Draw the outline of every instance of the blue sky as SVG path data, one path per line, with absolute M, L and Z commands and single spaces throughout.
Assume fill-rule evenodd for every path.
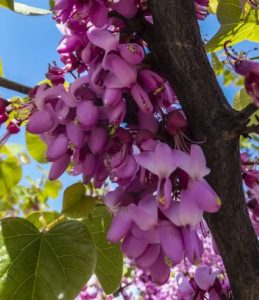
M 7 78 L 27 85 L 32 86 L 43 79 L 48 67 L 48 63 L 55 61 L 60 62 L 56 50 L 56 49 L 61 36 L 55 25 L 50 15 L 38 17 L 30 17 L 17 14 L 5 9 L 0 9 L 0 57 L 3 61 L 4 75 Z M 219 25 L 216 20 L 215 16 L 210 16 L 206 21 L 200 23 L 203 35 L 207 39 L 218 30 Z M 30 175 L 37 179 L 40 175 L 34 162 L 32 165 L 25 167 L 25 175 Z M 21 1 L 24 3 L 44 8 L 48 8 L 48 0 L 32 1 Z M 66 175 L 61 178 L 66 187 L 73 182 L 80 179 L 80 177 L 74 178 Z M 7 98 L 17 96 L 15 92 L 6 90 L 0 87 L 0 95 Z M 20 143 L 24 144 L 24 136 L 23 132 L 19 135 L 14 136 L 9 142 L 16 143 Z M 51 202 L 51 206 L 56 209 L 60 209 L 62 196 L 56 200 Z M 231 101 L 236 90 L 232 87 L 224 90 Z

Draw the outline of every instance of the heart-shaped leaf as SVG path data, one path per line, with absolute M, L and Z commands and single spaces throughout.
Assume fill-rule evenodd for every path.
M 208 52 L 214 52 L 222 49 L 226 41 L 231 41 L 232 46 L 233 45 L 240 42 L 244 40 L 255 41 L 259 41 L 259 28 L 258 21 L 257 12 L 253 9 L 247 4 L 245 6 L 243 10 L 241 6 L 240 0 L 220 0 L 217 7 L 217 18 L 221 25 L 220 29 L 218 31 L 211 39 L 207 44 L 206 48 Z
M 27 220 L 20 218 L 7 218 L 1 220 L 0 249 L 0 299 L 25 300 L 59 300 L 73 300 L 93 273 L 96 261 L 96 249 L 90 234 L 85 225 L 78 221 L 66 221 L 46 232 L 39 232 L 37 228 Z
M 119 244 L 112 244 L 108 242 L 106 238 L 107 232 L 111 224 L 112 220 L 111 215 L 105 207 L 99 206 L 100 207 L 95 207 L 88 218 L 84 220 L 84 222 L 91 233 L 96 245 L 97 253 L 97 260 L 95 272 L 98 278 L 100 283 L 106 294 L 110 294 L 116 291 L 120 284 L 122 276 L 123 268 L 123 256 Z
M 62 210 L 62 214 L 69 217 L 74 218 L 79 218 L 86 217 L 90 212 L 94 206 L 95 202 L 95 198 L 91 196 L 87 196 L 86 193 L 86 188 L 84 184 L 82 183 L 75 183 L 67 188 L 64 192 Z

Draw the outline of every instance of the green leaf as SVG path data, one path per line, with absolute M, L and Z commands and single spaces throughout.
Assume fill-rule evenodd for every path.
M 0 7 L 8 8 L 9 9 L 14 10 L 14 4 L 13 0 L 0 0 Z
M 35 211 L 37 212 L 33 212 L 26 216 L 26 219 L 30 222 L 39 230 L 41 230 L 48 225 L 56 220 L 62 216 L 58 213 L 54 211 L 49 212 Z
M 95 204 L 95 198 L 91 196 L 87 196 L 86 193 L 86 189 L 83 183 L 75 183 L 67 188 L 64 192 L 63 199 L 62 209 L 62 213 L 66 216 L 73 218 L 79 218 L 86 217 L 91 211 Z
M 259 111 L 256 111 L 250 118 L 250 120 L 248 124 L 248 126 L 257 125 L 258 125 L 259 121 L 258 122 L 259 118 Z
M 51 11 L 49 10 L 44 9 L 31 6 L 21 3 L 15 2 L 14 5 L 14 11 L 17 13 L 30 16 L 41 16 L 46 15 L 51 13 Z
M 62 183 L 60 181 L 56 180 L 52 181 L 46 181 L 45 185 L 44 186 L 44 191 L 47 195 L 49 197 L 53 199 L 57 198 L 61 189 L 62 189 Z
M 39 136 L 39 135 L 32 134 L 26 131 L 26 136 L 25 134 L 26 140 L 26 146 L 29 153 L 33 159 L 40 163 L 45 163 L 47 162 L 45 152 L 46 154 L 47 148 L 47 147 L 45 143 L 43 142 Z
M 212 60 L 212 64 L 213 70 L 214 70 L 216 75 L 219 76 L 219 75 L 223 75 L 224 71 L 224 64 L 220 61 L 218 57 L 215 53 L 211 53 Z
M 20 218 L 7 218 L 1 220 L 0 249 L 0 299 L 25 300 L 31 299 L 44 300 L 73 300 L 77 295 L 93 273 L 96 261 L 96 251 L 95 246 L 90 234 L 85 225 L 78 221 L 66 221 L 58 225 L 47 232 L 39 232 L 37 228 L 27 220 Z
M 120 284 L 122 276 L 123 270 L 123 257 L 120 248 L 120 244 L 112 244 L 108 242 L 106 238 L 107 232 L 112 222 L 112 218 L 110 214 L 104 206 L 98 206 L 93 209 L 90 216 L 86 219 L 84 219 L 84 223 L 86 224 L 88 229 L 91 233 L 96 245 L 97 253 L 97 260 L 95 272 L 101 285 L 104 290 L 106 294 L 110 294 L 116 291 Z
M 234 97 L 233 107 L 238 111 L 242 110 L 243 109 L 252 102 L 251 96 L 247 94 L 245 88 L 243 88 L 239 91 L 238 91 Z
M 211 40 L 207 43 L 206 48 L 208 52 L 215 52 L 221 50 L 223 47 L 225 42 L 231 40 L 231 44 L 233 45 L 240 42 L 244 40 L 255 41 L 255 42 L 259 41 L 259 33 L 258 12 L 253 9 L 247 4 L 243 13 L 240 3 L 240 0 L 220 0 L 218 4 L 217 11 L 217 16 L 221 26 L 217 33 L 213 36 Z
M 217 8 L 219 0 L 210 0 L 209 3 L 209 13 L 216 14 L 217 10 Z
M 3 71 L 3 63 L 1 57 L 0 60 L 0 75 L 2 78 L 4 74 Z
M 49 0 L 49 4 L 50 10 L 53 10 L 55 6 L 55 0 Z
M 3 160 L 0 159 L 0 197 L 6 196 L 6 195 L 10 194 L 11 190 L 12 187 L 18 184 L 18 183 L 21 179 L 22 175 L 22 169 L 17 158 L 16 158 L 12 156 L 9 156 Z

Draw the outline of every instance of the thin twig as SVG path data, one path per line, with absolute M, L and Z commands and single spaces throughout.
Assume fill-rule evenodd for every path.
M 28 93 L 32 88 L 28 86 L 12 81 L 2 77 L 0 77 L 0 87 L 1 87 L 18 92 L 27 95 Z

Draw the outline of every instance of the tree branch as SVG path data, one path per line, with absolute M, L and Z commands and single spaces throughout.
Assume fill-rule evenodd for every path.
M 254 105 L 256 104 L 250 103 L 252 104 L 247 105 L 244 109 L 239 112 L 240 118 L 244 119 L 246 122 L 247 123 L 254 112 L 256 112 L 258 108 Z
M 7 79 L 2 77 L 0 77 L 0 86 L 7 89 L 15 91 L 20 93 L 25 94 L 27 95 L 28 93 L 32 88 L 24 85 Z
M 195 14 L 194 0 L 150 0 L 150 5 L 154 19 L 153 36 L 150 41 L 151 48 L 164 74 L 172 85 L 187 117 L 194 140 L 207 140 L 202 146 L 207 159 L 208 166 L 212 169 L 208 180 L 222 200 L 222 208 L 217 214 L 207 214 L 206 219 L 218 246 L 226 267 L 235 300 L 254 300 L 259 299 L 259 251 L 257 238 L 251 224 L 245 202 L 240 169 L 240 151 L 239 146 L 240 128 L 234 129 L 238 126 L 240 116 L 229 105 L 219 85 L 208 60 L 200 34 Z M 242 114 L 246 117 L 253 110 L 249 108 Z

